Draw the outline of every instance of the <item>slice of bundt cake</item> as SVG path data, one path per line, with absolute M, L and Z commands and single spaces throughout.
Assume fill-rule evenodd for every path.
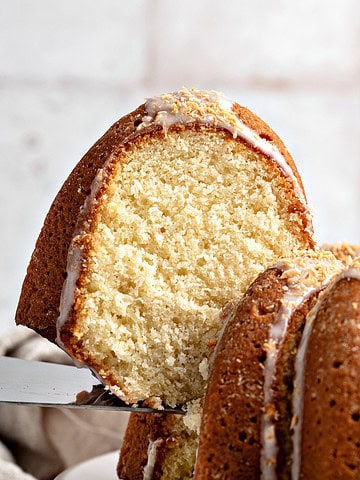
M 240 295 L 263 268 L 282 256 L 290 256 L 313 246 L 311 221 L 301 181 L 289 153 L 274 132 L 256 116 L 218 93 L 183 89 L 178 92 L 153 98 L 119 121 L 91 148 L 68 178 L 52 205 L 34 251 L 23 287 L 16 317 L 18 323 L 27 325 L 50 339 L 55 340 L 75 359 L 87 365 L 96 372 L 115 394 L 129 403 L 147 399 L 174 405 L 202 395 L 205 383 L 203 372 L 219 328 L 219 309 L 228 301 Z

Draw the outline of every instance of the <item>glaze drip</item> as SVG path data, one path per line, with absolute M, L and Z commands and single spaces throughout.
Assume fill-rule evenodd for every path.
M 164 443 L 164 439 L 160 438 L 157 439 L 153 441 L 150 440 L 149 443 L 147 453 L 147 463 L 144 468 L 143 475 L 143 480 L 150 480 L 153 478 L 153 474 L 156 462 L 158 450 L 162 445 Z

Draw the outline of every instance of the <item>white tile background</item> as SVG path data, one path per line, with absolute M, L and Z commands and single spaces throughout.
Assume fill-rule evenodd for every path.
M 114 0 L 2 0 L 0 6 L 0 168 L 2 178 L 0 196 L 0 334 L 12 328 L 14 312 L 25 270 L 44 217 L 53 198 L 73 166 L 102 133 L 119 117 L 142 102 L 144 97 L 185 86 L 218 89 L 255 111 L 278 132 L 297 161 L 314 214 L 317 237 L 320 242 L 346 240 L 360 243 L 360 222 L 357 210 L 360 198 L 360 4 L 357 0 L 304 0 L 300 2 L 281 0 L 197 0 L 134 0 L 130 1 Z

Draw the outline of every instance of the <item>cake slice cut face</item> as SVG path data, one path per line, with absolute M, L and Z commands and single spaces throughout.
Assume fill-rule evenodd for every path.
M 146 399 L 173 405 L 202 396 L 205 383 L 204 369 L 220 327 L 219 311 L 226 302 L 241 295 L 250 283 L 264 268 L 280 257 L 293 255 L 303 249 L 312 248 L 311 222 L 300 179 L 292 160 L 282 143 L 269 127 L 247 110 L 213 92 L 183 91 L 149 100 L 134 117 L 134 127 L 116 144 L 112 145 L 103 164 L 92 181 L 91 190 L 81 210 L 74 235 L 70 241 L 65 285 L 62 292 L 57 327 L 59 344 L 73 357 L 93 369 L 116 395 L 131 403 Z

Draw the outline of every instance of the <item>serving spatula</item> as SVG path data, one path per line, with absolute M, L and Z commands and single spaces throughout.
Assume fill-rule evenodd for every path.
M 157 413 L 171 413 L 184 414 L 184 409 L 165 407 L 159 411 L 139 403 L 135 406 L 127 404 L 111 393 L 94 377 L 89 369 L 52 363 L 26 360 L 2 356 L 0 360 L 0 403 L 22 405 L 63 408 L 99 409 L 108 410 L 129 411 Z

